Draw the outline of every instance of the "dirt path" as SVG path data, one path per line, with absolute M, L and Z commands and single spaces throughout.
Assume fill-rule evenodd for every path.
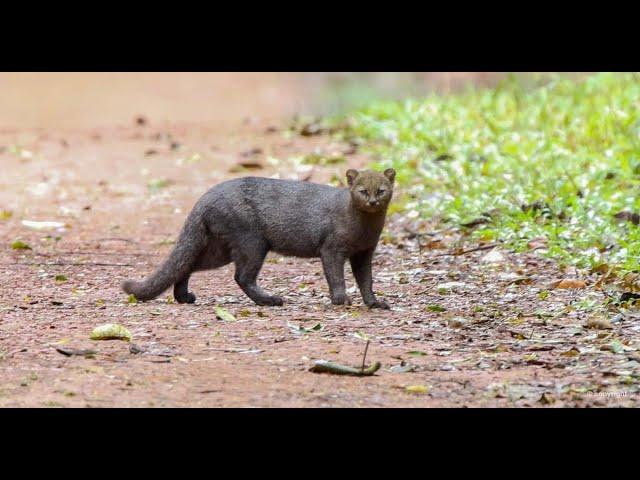
M 292 114 L 307 102 L 303 99 L 312 97 L 314 90 L 306 91 L 306 83 L 298 74 L 272 73 L 267 72 L 238 74 L 230 72 L 199 73 L 179 72 L 55 72 L 43 73 L 21 72 L 0 72 L 0 128 L 29 128 L 34 127 L 59 128 L 83 128 L 110 125 L 127 125 L 134 115 L 143 113 L 153 119 L 156 124 L 164 122 L 176 123 L 191 122 L 202 124 L 224 125 L 248 117 L 279 117 Z
M 0 209 L 14 212 L 11 218 L 2 221 L 0 258 L 3 286 L 0 292 L 0 406 L 276 406 L 376 406 L 638 406 L 638 323 L 625 318 L 608 330 L 589 330 L 570 304 L 587 299 L 603 300 L 601 291 L 548 289 L 549 282 L 567 275 L 534 253 L 516 256 L 506 252 L 494 263 L 482 262 L 488 249 L 453 257 L 448 237 L 435 235 L 423 249 L 404 229 L 409 220 L 395 218 L 389 223 L 390 241 L 380 246 L 375 267 L 376 287 L 393 307 L 388 313 L 362 308 L 358 293 L 354 307 L 331 307 L 319 262 L 270 256 L 260 276 L 264 288 L 287 299 L 283 308 L 259 308 L 247 299 L 233 281 L 231 267 L 196 275 L 191 282 L 198 304 L 187 306 L 168 303 L 166 296 L 150 303 L 131 305 L 118 286 L 124 278 L 146 274 L 166 255 L 188 211 L 199 196 L 214 183 L 246 173 L 232 171 L 239 161 L 263 164 L 258 175 L 306 178 L 323 183 L 349 166 L 360 167 L 370 160 L 358 153 L 346 155 L 348 163 L 308 170 L 286 161 L 276 164 L 270 158 L 285 160 L 314 151 L 344 151 L 348 148 L 324 137 L 288 138 L 280 132 L 267 132 L 268 123 L 211 128 L 187 124 L 169 128 L 150 125 L 83 131 L 6 130 L 0 133 Z M 315 359 L 329 359 L 359 365 L 364 346 L 354 333 L 363 332 L 371 338 L 368 359 L 384 364 L 377 376 L 365 378 L 338 377 L 307 372 Z M 92 342 L 87 338 L 95 326 L 113 321 L 128 326 L 141 353 L 132 353 L 127 342 Z M 21 225 L 22 220 L 67 222 L 65 231 L 37 231 Z M 55 348 L 96 350 L 94 358 L 64 356 Z M 236 315 L 237 322 L 217 321 L 213 311 L 217 303 Z M 10 243 L 19 238 L 33 249 L 12 251 Z M 348 287 L 355 287 L 349 272 Z

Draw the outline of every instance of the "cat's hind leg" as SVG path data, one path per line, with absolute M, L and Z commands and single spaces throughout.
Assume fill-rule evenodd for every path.
M 188 284 L 190 276 L 190 275 L 178 282 L 174 286 L 174 297 L 177 302 L 183 304 L 185 303 L 190 304 L 195 303 L 196 299 L 196 296 L 188 291 Z
M 194 272 L 199 271 L 209 270 L 221 267 L 231 262 L 230 252 L 227 246 L 220 242 L 210 241 L 207 247 L 199 258 L 194 268 Z M 196 296 L 192 293 L 188 291 L 188 283 L 190 278 L 190 274 L 174 285 L 174 297 L 178 303 L 184 303 L 191 304 L 196 301 Z
M 257 304 L 263 306 L 279 306 L 283 305 L 283 298 L 270 295 L 257 285 L 257 278 L 269 249 L 267 242 L 262 239 L 255 238 L 253 239 L 243 239 L 242 246 L 233 249 L 232 254 L 232 258 L 236 269 L 234 278 L 242 290 Z

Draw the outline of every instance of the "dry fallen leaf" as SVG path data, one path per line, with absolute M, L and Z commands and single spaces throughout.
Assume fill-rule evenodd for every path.
M 90 336 L 90 340 L 123 340 L 129 342 L 131 341 L 132 337 L 131 333 L 124 327 L 120 325 L 116 324 L 107 324 L 95 328 L 92 332 Z
M 570 357 L 576 357 L 580 355 L 580 351 L 576 347 L 572 347 L 570 350 L 563 352 L 560 354 L 561 356 Z
M 264 165 L 262 163 L 255 161 L 242 161 L 237 164 L 229 169 L 229 173 L 240 173 L 246 170 L 256 170 L 263 169 Z
M 232 314 L 222 307 L 216 306 L 215 311 L 216 318 L 220 320 L 232 322 L 237 320 L 236 319 Z
M 585 323 L 586 328 L 603 330 L 608 329 L 612 329 L 613 327 L 608 319 L 602 318 L 592 317 L 587 320 L 586 325 Z
M 30 246 L 24 242 L 20 240 L 16 240 L 11 244 L 11 248 L 15 250 L 31 250 Z
M 633 353 L 627 353 L 627 358 L 630 360 L 635 361 L 640 363 L 640 354 L 631 352 Z
M 429 249 L 445 249 L 448 247 L 447 246 L 443 241 L 439 239 L 434 239 L 436 240 L 431 240 L 422 245 L 422 248 Z
M 428 391 L 428 387 L 424 385 L 411 385 L 405 387 L 405 391 L 410 392 L 408 393 L 422 394 L 426 394 Z
M 556 399 L 549 393 L 544 392 L 546 393 L 543 393 L 539 400 L 539 402 L 543 404 L 548 405 L 555 403 Z
M 527 245 L 529 249 L 534 250 L 539 249 L 546 248 L 548 244 L 548 240 L 544 237 L 538 237 L 529 241 Z
M 576 279 L 563 279 L 554 282 L 549 286 L 550 288 L 561 289 L 579 289 L 586 288 L 586 282 L 582 280 Z

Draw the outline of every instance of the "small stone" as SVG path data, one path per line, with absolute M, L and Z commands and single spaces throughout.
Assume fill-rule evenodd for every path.
M 588 319 L 585 325 L 586 328 L 593 329 L 604 330 L 613 328 L 609 320 L 604 318 L 599 318 L 593 317 Z
M 504 263 L 506 259 L 506 258 L 500 251 L 496 250 L 493 250 L 488 253 L 481 259 L 481 263 L 489 264 Z
M 453 317 L 448 320 L 448 326 L 452 328 L 461 328 L 467 325 L 468 324 L 468 320 L 462 317 Z

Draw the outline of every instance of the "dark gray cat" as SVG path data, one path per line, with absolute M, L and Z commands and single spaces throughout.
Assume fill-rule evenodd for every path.
M 235 280 L 244 292 L 258 305 L 279 306 L 283 304 L 282 298 L 268 294 L 257 285 L 257 278 L 268 252 L 273 251 L 286 256 L 307 257 L 320 257 L 329 286 L 332 304 L 339 305 L 352 303 L 345 291 L 344 264 L 349 260 L 365 304 L 373 308 L 390 308 L 386 302 L 375 297 L 372 288 L 372 257 L 384 225 L 387 208 L 392 196 L 395 173 L 394 169 L 387 169 L 383 174 L 373 171 L 347 170 L 348 188 L 339 188 L 300 181 L 247 177 L 224 182 L 214 187 L 202 196 L 188 216 L 174 249 L 164 263 L 151 275 L 143 281 L 125 281 L 122 286 L 124 291 L 142 301 L 153 299 L 174 284 L 174 298 L 181 303 L 194 303 L 196 296 L 188 291 L 188 281 L 193 272 L 218 268 L 231 262 L 235 263 Z

